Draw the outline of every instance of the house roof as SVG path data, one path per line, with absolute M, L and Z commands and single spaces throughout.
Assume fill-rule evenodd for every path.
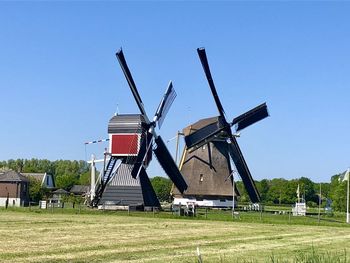
M 86 193 L 90 191 L 90 186 L 84 185 L 73 185 L 73 186 L 70 190 L 71 193 L 76 194 L 82 194 Z
M 53 190 L 52 194 L 68 194 L 70 193 L 63 189 L 58 189 L 54 191 Z
M 22 173 L 22 175 L 28 178 L 29 177 L 31 177 L 41 182 L 42 182 L 45 175 L 45 173 Z
M 46 187 L 51 188 L 55 187 L 55 183 L 54 176 L 52 174 L 44 173 L 22 173 L 22 175 L 28 178 L 34 178 L 32 179 L 36 180 Z M 50 180 L 52 183 L 53 184 L 45 183 L 45 181 L 47 177 L 51 177 L 51 180 Z
M 4 173 L 10 170 L 11 169 L 9 169 L 5 167 L 1 167 L 0 170 L 0 174 Z
M 4 173 L 0 174 L 0 182 L 29 182 L 28 178 L 27 178 L 21 174 L 15 171 L 11 170 Z

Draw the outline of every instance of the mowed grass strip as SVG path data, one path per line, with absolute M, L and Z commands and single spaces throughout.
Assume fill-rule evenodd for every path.
M 313 248 L 319 252 L 340 252 L 350 241 L 350 228 L 342 227 L 287 225 L 219 221 L 187 220 L 125 216 L 110 214 L 56 214 L 1 211 L 0 216 L 0 262 L 146 262 L 196 262 L 196 249 L 199 245 L 204 262 L 233 262 L 239 260 L 255 260 L 263 262 L 272 255 L 288 260 L 293 260 L 294 252 L 307 251 Z

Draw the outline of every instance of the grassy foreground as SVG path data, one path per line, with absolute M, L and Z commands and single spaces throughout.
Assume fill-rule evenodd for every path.
M 197 262 L 196 250 L 198 245 L 204 262 L 349 262 L 343 249 L 350 245 L 350 227 L 313 226 L 258 223 L 198 220 L 188 220 L 120 215 L 111 213 L 81 214 L 59 214 L 10 211 L 1 210 L 0 215 L 0 262 Z M 313 256 L 314 253 L 322 256 Z

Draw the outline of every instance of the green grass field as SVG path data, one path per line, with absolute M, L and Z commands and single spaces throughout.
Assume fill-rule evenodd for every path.
M 242 215 L 241 219 L 208 220 L 215 215 L 210 213 L 207 219 L 186 219 L 170 218 L 172 215 L 134 213 L 129 216 L 125 213 L 117 213 L 87 212 L 79 214 L 75 211 L 61 212 L 49 212 L 30 211 L 26 210 L 0 210 L 0 262 L 197 262 L 196 250 L 198 245 L 204 262 L 350 262 L 347 258 L 345 247 L 350 245 L 350 227 L 344 224 L 338 223 L 332 225 L 304 225 L 297 221 L 292 221 L 289 225 L 287 218 L 275 221 L 274 216 L 264 216 L 261 220 L 258 216 Z

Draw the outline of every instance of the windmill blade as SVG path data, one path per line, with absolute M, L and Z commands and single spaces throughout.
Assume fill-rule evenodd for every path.
M 145 206 L 154 207 L 160 207 L 160 204 L 158 199 L 154 190 L 147 174 L 144 168 L 141 168 L 141 170 L 139 174 L 140 184 L 141 184 L 142 192 L 144 203 Z
M 136 85 L 133 79 L 130 71 L 126 62 L 122 49 L 120 49 L 116 54 L 116 56 L 118 60 L 129 85 L 130 88 L 141 113 L 144 115 L 147 121 L 147 116 L 144 108 L 143 103 L 136 87 Z
M 159 135 L 158 137 L 155 138 L 156 147 L 154 150 L 154 152 L 160 164 L 166 173 L 180 192 L 183 193 L 187 188 L 188 187 L 186 182 L 180 172 L 172 157 L 162 139 Z
M 221 103 L 214 84 L 211 74 L 207 58 L 205 50 L 205 48 L 198 48 L 197 51 L 198 54 L 202 64 L 203 69 L 205 73 L 207 79 L 213 96 L 219 112 L 220 116 L 223 116 L 221 117 L 225 118 L 224 114 L 224 110 Z
M 236 131 L 239 131 L 263 119 L 269 116 L 269 115 L 266 103 L 264 103 L 260 105 L 237 117 L 233 119 L 231 125 L 235 125 Z
M 226 127 L 225 123 L 223 119 L 219 117 L 217 122 L 212 123 L 192 133 L 187 136 L 185 136 L 185 142 L 188 149 L 193 147 L 197 147 L 198 145 L 198 149 L 201 145 L 205 144 L 210 141 L 222 131 L 226 128 Z
M 149 162 L 151 159 L 152 155 L 150 154 L 152 142 L 152 134 L 148 132 L 147 132 L 144 138 L 141 140 L 140 144 L 140 149 L 132 168 L 131 173 L 132 177 L 135 178 L 138 176 L 143 166 L 147 166 Z
M 170 82 L 164 95 L 156 111 L 154 121 L 157 121 L 159 126 L 160 129 L 161 127 L 166 115 L 170 108 L 177 95 L 171 81 Z
M 251 202 L 255 203 L 260 202 L 260 195 L 258 191 L 254 181 L 251 175 L 247 165 L 240 149 L 236 139 L 231 135 L 230 138 L 231 138 L 231 142 L 232 143 L 228 144 L 229 153 L 233 161 L 240 176 L 245 187 L 250 198 Z

